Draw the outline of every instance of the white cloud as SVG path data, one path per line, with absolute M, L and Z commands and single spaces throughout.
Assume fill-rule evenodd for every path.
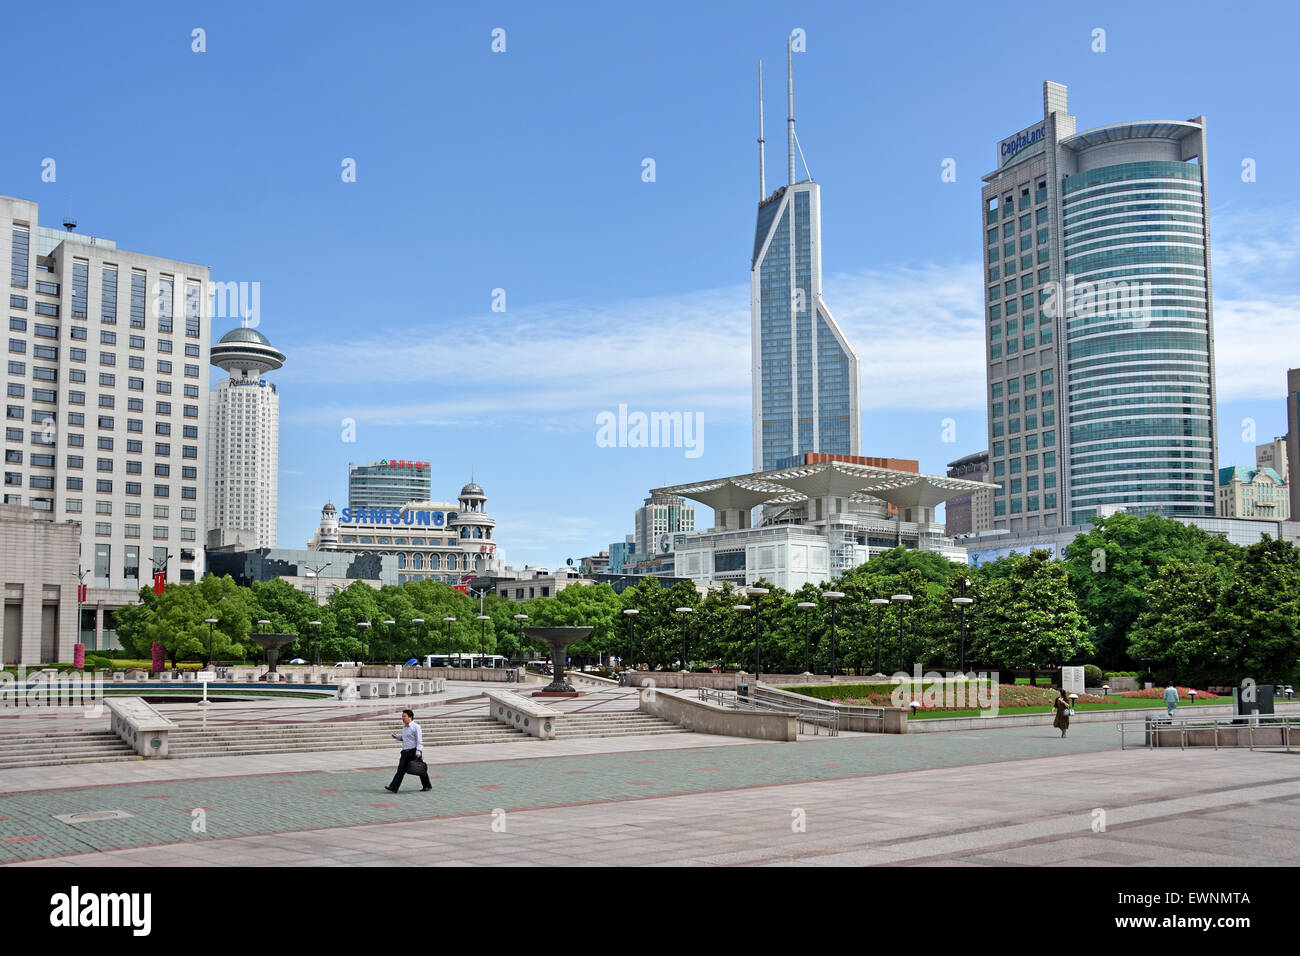
M 280 377 L 287 384 L 333 381 L 340 356 L 383 355 L 383 381 L 352 383 L 349 399 L 323 402 L 285 416 L 293 422 L 336 422 L 347 417 L 378 425 L 500 426 L 526 419 L 531 427 L 562 432 L 594 428 L 594 412 L 624 404 L 645 410 L 702 411 L 715 423 L 747 422 L 751 409 L 748 285 L 737 284 L 676 295 L 609 303 L 562 302 L 448 322 L 431 335 L 426 326 L 376 331 L 340 346 L 334 341 L 299 346 Z M 907 265 L 826 276 L 824 300 L 861 360 L 862 411 L 893 410 L 955 412 L 983 409 L 986 377 L 983 355 L 983 277 L 981 262 Z M 1229 209 L 1213 215 L 1213 235 L 1218 388 L 1221 400 L 1276 396 L 1288 365 L 1299 360 L 1275 347 L 1295 340 L 1300 329 L 1300 298 L 1293 292 L 1295 269 L 1300 263 L 1300 218 L 1295 207 L 1264 211 Z

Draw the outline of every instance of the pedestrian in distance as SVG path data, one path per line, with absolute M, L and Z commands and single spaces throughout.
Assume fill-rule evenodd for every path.
M 1065 738 L 1069 726 L 1071 709 L 1070 702 L 1066 696 L 1063 688 L 1058 688 L 1058 697 L 1053 703 L 1055 714 L 1053 726 L 1061 731 L 1061 737 Z
M 422 732 L 420 725 L 414 721 L 413 710 L 407 709 L 402 712 L 403 729 L 391 736 L 402 742 L 402 748 L 398 768 L 391 784 L 384 788 L 390 792 L 397 793 L 410 764 L 413 760 L 420 759 L 422 768 L 418 772 L 422 785 L 422 791 L 426 792 L 432 789 L 426 766 L 422 763 L 422 751 L 423 747 Z
M 1177 689 L 1171 680 L 1164 692 L 1163 699 L 1166 706 L 1168 716 L 1173 716 L 1179 699 L 1179 694 Z

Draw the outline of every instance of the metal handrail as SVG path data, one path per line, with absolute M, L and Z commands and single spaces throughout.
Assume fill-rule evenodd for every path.
M 1300 722 L 1300 714 L 1290 713 L 1268 715 L 1252 714 L 1220 716 L 1169 716 L 1149 715 L 1144 719 L 1118 722 L 1116 726 L 1121 736 L 1121 750 L 1126 749 L 1125 728 L 1133 724 L 1140 724 L 1146 737 L 1147 749 L 1153 748 L 1154 733 L 1178 731 L 1180 738 L 1180 749 L 1186 749 L 1188 729 L 1212 729 L 1214 734 L 1214 748 L 1219 750 L 1219 731 L 1224 725 L 1236 729 L 1246 728 L 1249 733 L 1249 749 L 1255 750 L 1255 729 L 1262 723 L 1266 725 L 1280 721 L 1285 752 L 1291 752 L 1291 730 L 1294 723 Z
M 715 689 L 702 687 L 698 688 L 699 699 L 735 709 L 743 709 L 769 713 L 794 714 L 799 723 L 801 733 L 805 733 L 804 726 L 812 725 L 814 735 L 820 735 L 820 731 L 823 726 L 827 729 L 828 736 L 839 736 L 839 715 L 837 711 L 816 707 L 806 708 L 778 706 L 756 700 L 751 696 L 741 697 L 737 694 L 728 694 Z

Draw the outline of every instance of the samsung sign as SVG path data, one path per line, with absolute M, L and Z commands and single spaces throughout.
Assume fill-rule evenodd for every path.
M 396 525 L 442 527 L 446 525 L 449 519 L 448 513 L 440 511 L 420 511 L 388 509 L 343 508 L 339 516 L 340 524 Z
M 1002 141 L 999 146 L 999 169 L 1028 151 L 1034 151 L 1045 142 L 1045 121 L 1022 131 Z

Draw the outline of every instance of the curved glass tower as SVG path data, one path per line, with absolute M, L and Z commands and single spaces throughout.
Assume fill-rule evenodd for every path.
M 994 499 L 994 527 L 1018 530 L 1086 523 L 1093 515 L 1122 510 L 1175 517 L 1214 515 L 1216 475 L 1213 338 L 1204 119 L 1116 124 L 1076 134 L 1063 85 L 1045 83 L 1043 120 L 998 144 L 999 170 L 985 177 L 983 196 L 991 481 L 1000 485 Z
M 754 471 L 776 470 L 786 459 L 808 452 L 857 456 L 860 452 L 859 361 L 822 299 L 820 204 L 820 187 L 810 180 L 795 183 L 792 79 L 789 89 L 789 183 L 766 197 L 760 158 L 760 200 L 751 265 L 751 290 Z M 762 157 L 761 79 L 760 75 L 760 153 Z

